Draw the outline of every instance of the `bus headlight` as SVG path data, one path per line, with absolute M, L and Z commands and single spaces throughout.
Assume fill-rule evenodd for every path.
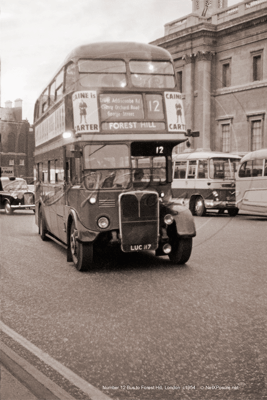
M 167 214 L 164 216 L 164 220 L 165 224 L 170 225 L 173 223 L 173 216 L 171 214 Z
M 99 227 L 99 228 L 104 229 L 105 229 L 109 226 L 110 222 L 108 218 L 106 217 L 100 217 L 97 221 L 97 223 Z
M 90 204 L 95 204 L 96 202 L 96 196 L 92 195 L 94 196 L 91 196 L 89 200 Z

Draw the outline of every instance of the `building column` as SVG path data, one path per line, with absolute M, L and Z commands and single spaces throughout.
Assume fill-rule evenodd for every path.
M 185 98 L 184 102 L 185 112 L 186 128 L 189 129 L 194 130 L 194 62 L 195 62 L 193 54 L 189 54 L 191 55 L 184 55 L 183 58 L 185 62 L 184 67 L 184 85 L 185 91 L 184 89 Z M 191 140 L 192 145 L 192 141 L 193 137 Z
M 196 129 L 200 131 L 200 142 L 203 149 L 211 149 L 211 67 L 212 57 L 214 53 L 210 52 L 199 52 L 195 55 L 196 63 L 197 61 L 196 70 L 198 74 L 196 88 L 196 100 L 194 100 L 198 102 L 198 107 L 197 107 L 199 115 L 197 115 L 197 124 Z

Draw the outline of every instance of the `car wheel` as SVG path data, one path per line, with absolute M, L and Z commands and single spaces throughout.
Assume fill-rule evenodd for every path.
M 13 211 L 9 202 L 6 202 L 5 205 L 5 213 L 8 215 L 12 215 L 13 213 Z
M 78 271 L 87 271 L 92 267 L 93 261 L 93 243 L 83 243 L 78 240 L 78 232 L 76 228 L 75 223 L 76 222 L 72 221 L 70 232 L 69 242 L 70 244 L 70 251 L 73 263 Z
M 200 196 L 198 196 L 195 201 L 195 208 L 194 206 L 195 215 L 200 216 L 204 216 L 206 214 L 206 210 L 204 202 L 204 199 Z

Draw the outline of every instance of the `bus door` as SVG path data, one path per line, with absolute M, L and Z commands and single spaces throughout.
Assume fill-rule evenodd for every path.
M 189 203 L 191 196 L 195 194 L 196 190 L 196 184 L 197 160 L 189 160 L 188 163 L 187 173 L 185 181 L 184 203 L 185 205 L 189 205 Z
M 196 183 L 195 187 L 196 189 L 195 194 L 200 194 L 205 198 L 206 198 L 210 195 L 211 189 L 211 183 L 208 174 L 208 160 L 206 159 L 199 159 L 198 162 L 197 168 Z
M 187 166 L 188 162 L 185 160 L 182 160 L 178 161 L 174 161 L 173 172 L 172 193 L 173 197 L 183 202 L 183 200 L 186 196 L 186 184 Z
M 56 207 L 56 220 L 58 236 L 61 241 L 66 242 L 66 227 L 64 214 L 65 210 L 66 198 L 66 191 L 67 187 L 66 183 L 64 179 L 64 162 L 63 157 L 59 155 L 55 162 L 55 189 L 57 198 Z
M 253 212 L 260 214 L 267 214 L 267 160 L 259 159 L 254 160 L 249 160 L 242 164 L 239 171 L 237 179 L 237 204 L 240 209 L 244 211 Z

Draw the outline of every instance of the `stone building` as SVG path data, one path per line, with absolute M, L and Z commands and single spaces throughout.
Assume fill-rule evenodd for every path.
M 33 131 L 28 121 L 22 119 L 22 100 L 19 99 L 14 101 L 14 107 L 12 107 L 12 102 L 8 100 L 5 104 L 5 107 L 0 107 L 0 163 L 2 176 L 5 175 L 12 175 L 18 177 L 22 177 L 26 179 L 28 183 L 33 182 L 33 172 L 34 158 L 33 160 L 35 141 Z
M 261 148 L 267 148 L 267 0 L 245 0 L 228 8 L 228 0 L 192 0 L 192 13 L 184 17 L 166 24 L 164 36 L 151 43 L 165 48 L 172 54 L 185 108 L 187 128 L 201 132 L 199 138 L 190 139 L 191 148 L 206 148 L 216 151 L 232 152 L 241 154 Z M 186 148 L 183 144 L 176 148 L 178 152 Z

